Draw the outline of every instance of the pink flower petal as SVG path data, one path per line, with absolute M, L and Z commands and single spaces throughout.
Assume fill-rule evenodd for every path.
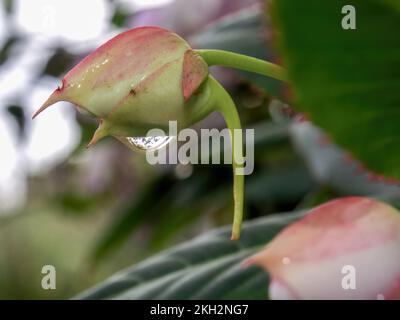
M 258 264 L 267 270 L 273 279 L 279 279 L 281 287 L 291 288 L 285 292 L 292 291 L 292 295 L 304 299 L 376 299 L 383 296 L 386 300 L 400 297 L 400 215 L 396 209 L 384 203 L 363 197 L 348 197 L 331 201 L 314 209 L 303 219 L 287 227 L 262 251 L 249 259 L 249 263 Z M 354 271 L 355 287 L 350 289 L 346 284 L 350 271 Z

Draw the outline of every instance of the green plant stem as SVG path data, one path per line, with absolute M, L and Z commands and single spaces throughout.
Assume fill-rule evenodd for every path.
M 236 148 L 240 146 L 240 153 L 243 153 L 243 146 L 237 142 L 234 132 L 236 128 L 241 130 L 240 119 L 235 105 L 231 97 L 221 85 L 210 75 L 209 83 L 212 88 L 213 100 L 212 104 L 214 110 L 218 111 L 222 114 L 231 133 L 232 155 L 233 180 L 234 216 L 231 238 L 234 240 L 239 239 L 243 217 L 244 189 L 244 179 L 243 164 L 237 162 L 236 154 L 239 153 Z M 234 68 L 242 70 L 256 73 L 273 78 L 278 80 L 287 82 L 286 71 L 281 67 L 272 63 L 259 59 L 236 53 L 220 50 L 196 50 L 209 66 L 217 65 Z
M 263 75 L 282 81 L 287 82 L 287 78 L 286 71 L 281 67 L 275 64 L 259 59 L 240 54 L 227 51 L 219 50 L 206 49 L 204 50 L 195 50 L 207 63 L 210 66 L 216 65 L 233 68 L 256 73 Z
M 241 125 L 239 116 L 235 105 L 232 99 L 225 89 L 212 77 L 210 75 L 210 86 L 212 87 L 213 99 L 212 105 L 214 110 L 220 112 L 223 116 L 230 132 L 232 149 L 233 188 L 234 210 L 234 215 L 231 239 L 236 240 L 240 238 L 241 226 L 243 218 L 244 188 L 244 180 L 243 170 L 243 164 L 237 162 L 237 155 L 242 156 L 243 150 L 242 141 L 236 141 L 236 136 L 234 133 L 235 129 L 241 130 Z M 240 147 L 239 151 L 236 149 Z

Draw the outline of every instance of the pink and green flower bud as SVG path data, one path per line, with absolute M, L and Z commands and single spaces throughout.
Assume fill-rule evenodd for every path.
M 84 59 L 67 74 L 62 81 L 62 86 L 56 90 L 52 94 L 34 116 L 58 101 L 68 101 L 76 105 L 80 109 L 100 119 L 100 125 L 93 138 L 91 144 L 108 135 L 119 137 L 144 136 L 149 129 L 156 128 L 168 128 L 168 120 L 176 120 L 180 127 L 187 127 L 197 120 L 196 114 L 199 110 L 206 114 L 211 111 L 207 105 L 207 101 L 202 101 L 203 105 L 197 106 L 195 101 L 197 96 L 191 99 L 208 76 L 208 66 L 200 56 L 179 36 L 169 31 L 156 27 L 142 27 L 127 31 L 115 37 L 100 47 Z
M 125 32 L 113 38 L 85 58 L 66 75 L 62 81 L 62 86 L 55 90 L 33 117 L 58 101 L 67 101 L 76 105 L 78 109 L 99 119 L 99 126 L 89 144 L 92 145 L 106 136 L 113 136 L 131 147 L 131 137 L 144 137 L 150 129 L 158 128 L 166 130 L 170 121 L 176 121 L 179 129 L 185 128 L 202 119 L 214 110 L 223 114 L 230 130 L 240 129 L 240 121 L 234 104 L 228 93 L 209 75 L 208 65 L 202 56 L 207 52 L 201 53 L 193 50 L 181 37 L 167 30 L 157 27 L 140 27 Z M 236 163 L 235 156 L 233 160 L 234 180 L 234 224 L 232 238 L 239 239 L 243 210 L 243 176 L 236 174 L 236 169 L 243 165 Z
M 312 210 L 302 219 L 287 227 L 260 252 L 249 259 L 246 263 L 259 265 L 269 272 L 271 279 L 269 290 L 270 298 L 275 299 L 400 299 L 400 213 L 394 208 L 384 203 L 367 198 L 359 197 L 348 197 L 331 201 Z

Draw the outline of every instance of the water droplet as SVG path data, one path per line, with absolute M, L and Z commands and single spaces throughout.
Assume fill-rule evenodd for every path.
M 178 164 L 175 167 L 174 171 L 177 178 L 182 180 L 188 178 L 192 175 L 193 171 L 193 166 L 190 164 Z
M 135 151 L 143 152 L 159 150 L 167 146 L 175 137 L 169 136 L 155 136 L 151 137 L 123 137 L 117 138 L 130 148 Z
M 63 79 L 60 84 L 59 84 L 57 89 L 58 91 L 62 91 L 64 87 L 65 82 Z

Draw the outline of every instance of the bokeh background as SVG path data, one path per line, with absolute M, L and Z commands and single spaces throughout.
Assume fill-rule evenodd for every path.
M 274 32 L 266 15 L 269 7 L 257 0 L 122 0 L 118 1 L 96 0 L 1 0 L 0 13 L 0 299 L 59 299 L 70 298 L 119 270 L 164 249 L 218 226 L 229 224 L 232 218 L 231 167 L 222 165 L 176 165 L 150 166 L 142 155 L 134 154 L 116 140 L 107 139 L 90 149 L 84 148 L 97 125 L 95 121 L 79 114 L 69 103 L 59 103 L 32 122 L 31 115 L 58 85 L 64 73 L 95 48 L 121 31 L 140 25 L 158 25 L 173 30 L 185 38 L 196 48 L 213 48 L 229 50 L 279 62 L 279 55 L 272 41 Z M 319 130 L 306 121 L 285 104 L 287 89 L 281 83 L 243 72 L 215 68 L 211 71 L 231 93 L 237 105 L 244 127 L 255 128 L 255 171 L 246 181 L 246 218 L 251 219 L 273 213 L 308 207 L 340 195 L 353 194 L 381 196 L 397 199 L 399 191 L 398 185 L 389 185 L 367 172 L 336 146 Z M 41 288 L 42 268 L 46 264 L 54 265 L 57 272 L 57 289 L 45 291 Z M 219 115 L 213 114 L 196 126 L 224 128 L 224 122 Z

